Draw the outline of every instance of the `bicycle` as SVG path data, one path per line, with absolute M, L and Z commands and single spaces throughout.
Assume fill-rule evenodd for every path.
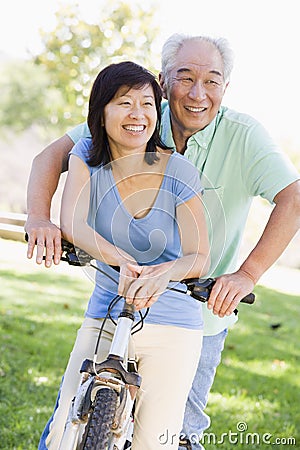
M 80 371 L 82 375 L 81 383 L 70 407 L 69 415 L 59 450 L 130 450 L 134 424 L 134 405 L 136 394 L 141 385 L 141 378 L 138 372 L 134 355 L 128 352 L 130 336 L 139 330 L 138 325 L 142 326 L 146 313 L 135 325 L 135 307 L 126 303 L 122 296 L 115 296 L 100 329 L 93 360 L 87 359 L 83 361 Z M 100 363 L 95 362 L 102 331 L 106 321 L 110 316 L 111 311 L 117 302 L 124 300 L 123 308 L 118 317 L 115 330 L 108 357 Z M 207 302 L 215 280 L 209 278 L 204 280 L 194 279 L 187 279 L 180 282 L 180 291 L 185 293 L 202 302 Z M 62 240 L 62 255 L 61 260 L 75 266 L 89 266 L 99 270 L 97 266 L 92 264 L 92 257 L 69 242 Z M 255 295 L 251 293 L 240 301 L 251 304 L 255 301 Z M 184 442 L 179 445 L 189 448 L 189 442 Z M 169 285 L 168 289 L 175 291 L 179 289 Z

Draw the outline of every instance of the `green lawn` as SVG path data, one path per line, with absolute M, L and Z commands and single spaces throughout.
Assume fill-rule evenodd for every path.
M 207 450 L 219 447 L 223 450 L 240 449 L 270 448 L 271 444 L 278 449 L 300 448 L 299 426 L 300 422 L 300 368 L 299 364 L 300 354 L 299 344 L 300 340 L 299 322 L 300 304 L 298 296 L 286 295 L 258 286 L 256 290 L 257 301 L 254 306 L 241 305 L 240 310 L 240 321 L 229 333 L 223 355 L 223 362 L 219 367 L 209 402 L 208 412 L 212 418 L 212 425 L 205 439 Z M 7 450 L 35 450 L 43 427 L 52 410 L 60 380 L 79 326 L 91 288 L 91 281 L 77 276 L 75 268 L 73 277 L 48 270 L 32 271 L 24 270 L 20 273 L 7 265 L 0 272 L 1 284 L 0 301 L 0 334 L 0 448 Z M 297 445 L 293 445 L 293 441 L 288 442 L 289 437 L 297 440 Z M 282 444 L 276 445 L 276 439 L 281 439 Z M 271 327 L 280 324 L 275 330 Z

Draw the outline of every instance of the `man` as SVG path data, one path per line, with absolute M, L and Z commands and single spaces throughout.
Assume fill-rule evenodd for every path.
M 249 293 L 262 275 L 279 257 L 299 229 L 300 221 L 300 188 L 299 175 L 291 164 L 277 148 L 261 125 L 249 116 L 231 110 L 221 105 L 229 80 L 232 64 L 232 55 L 226 40 L 201 37 L 188 37 L 173 34 L 164 45 L 162 52 L 162 70 L 160 74 L 160 81 L 164 96 L 169 101 L 163 105 L 162 128 L 161 133 L 163 141 L 191 160 L 199 170 L 205 191 L 204 195 L 212 249 L 210 275 L 218 278 L 207 306 L 204 307 L 205 323 L 205 334 L 200 362 L 186 408 L 183 430 L 184 440 L 190 439 L 193 450 L 203 448 L 199 441 L 202 433 L 210 424 L 209 418 L 204 412 L 208 396 L 221 356 L 228 327 L 237 320 L 234 311 L 242 297 Z M 28 218 L 26 229 L 29 235 L 28 258 L 32 258 L 34 248 L 37 241 L 37 262 L 41 264 L 43 251 L 46 244 L 46 266 L 50 267 L 53 255 L 55 264 L 59 263 L 61 231 L 50 222 L 50 205 L 61 171 L 67 168 L 68 153 L 76 141 L 88 132 L 87 126 L 83 124 L 48 146 L 34 161 L 28 187 Z M 257 195 L 261 195 L 275 205 L 262 235 L 254 249 L 239 267 L 237 263 L 238 252 L 252 198 Z

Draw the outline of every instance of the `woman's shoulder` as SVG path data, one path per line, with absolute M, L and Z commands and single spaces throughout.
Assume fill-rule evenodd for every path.
M 101 163 L 99 166 L 90 166 L 89 162 L 90 156 L 90 152 L 92 145 L 92 139 L 90 138 L 80 138 L 80 140 L 75 144 L 70 153 L 72 155 L 74 155 L 78 157 L 87 165 L 89 169 L 91 174 L 92 174 L 98 171 L 104 167 Z
M 181 177 L 185 178 L 186 174 L 188 177 L 189 175 L 198 173 L 198 171 L 193 163 L 190 161 L 183 155 L 175 151 L 170 155 L 169 166 L 170 171 L 175 171 L 176 173 L 181 174 Z
M 79 140 L 74 146 L 71 152 L 71 153 L 81 157 L 86 160 L 87 160 L 92 143 L 92 139 L 90 138 L 80 138 Z

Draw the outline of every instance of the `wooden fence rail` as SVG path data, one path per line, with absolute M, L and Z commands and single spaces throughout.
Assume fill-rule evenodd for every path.
M 24 234 L 25 236 L 24 227 L 25 223 L 27 219 L 27 215 L 25 214 L 0 211 L 0 237 L 6 239 L 15 240 L 24 242 Z

